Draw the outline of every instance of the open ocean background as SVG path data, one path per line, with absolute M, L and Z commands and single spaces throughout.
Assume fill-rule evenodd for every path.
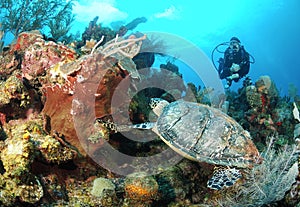
M 110 26 L 112 22 L 116 22 L 126 24 L 138 17 L 146 17 L 148 22 L 139 24 L 132 32 L 138 31 L 143 32 L 149 31 L 160 32 L 164 32 L 177 35 L 191 42 L 202 50 L 210 59 L 212 50 L 220 43 L 228 41 L 233 36 L 238 37 L 249 53 L 255 57 L 255 64 L 251 64 L 250 73 L 248 74 L 254 82 L 262 75 L 269 75 L 275 83 L 282 95 L 287 95 L 290 83 L 294 85 L 298 88 L 298 96 L 300 87 L 299 77 L 300 71 L 299 61 L 300 51 L 300 1 L 296 0 L 266 0 L 262 1 L 258 0 L 229 0 L 225 1 L 219 0 L 189 0 L 185 1 L 179 0 L 158 0 L 144 1 L 128 0 L 124 1 L 118 0 L 101 0 L 87 1 L 79 0 L 74 3 L 73 11 L 76 15 L 76 20 L 73 24 L 72 33 L 78 32 L 82 33 L 89 23 L 95 16 L 99 16 L 98 24 L 101 22 L 103 26 Z M 187 66 L 178 64 L 180 71 L 183 75 L 185 82 L 192 82 L 196 85 L 202 85 L 201 81 Z M 234 83 L 231 89 L 235 90 L 241 86 L 242 80 L 238 84 Z M 8 35 L 6 42 L 11 41 Z M 155 62 L 156 67 L 161 62 Z

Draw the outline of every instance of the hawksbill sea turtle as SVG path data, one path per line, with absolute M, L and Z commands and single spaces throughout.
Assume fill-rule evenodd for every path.
M 245 130 L 232 118 L 218 109 L 202 104 L 180 100 L 170 103 L 165 100 L 157 98 L 152 98 L 150 102 L 150 106 L 158 117 L 156 122 L 150 122 L 133 125 L 132 128 L 141 129 L 151 129 L 170 147 L 185 158 L 195 161 L 224 166 L 217 169 L 207 184 L 209 188 L 217 190 L 231 186 L 242 176 L 240 172 L 237 168 L 251 168 L 256 164 L 261 163 L 262 159 L 256 147 L 252 141 L 249 133 Z

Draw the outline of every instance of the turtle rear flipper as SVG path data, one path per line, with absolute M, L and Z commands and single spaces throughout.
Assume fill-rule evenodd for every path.
M 208 180 L 207 185 L 210 188 L 216 190 L 220 190 L 225 187 L 229 187 L 233 185 L 238 179 L 242 177 L 240 171 L 235 168 L 219 168 L 215 170 L 212 177 Z

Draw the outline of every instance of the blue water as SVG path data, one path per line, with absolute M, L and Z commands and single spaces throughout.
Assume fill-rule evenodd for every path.
M 210 57 L 212 51 L 217 44 L 227 41 L 233 36 L 238 36 L 245 48 L 255 57 L 256 63 L 251 65 L 249 75 L 255 81 L 260 75 L 268 75 L 273 79 L 281 93 L 287 94 L 289 83 L 293 83 L 298 89 L 299 95 L 300 83 L 299 79 L 300 69 L 299 63 L 300 47 L 300 1 L 296 0 L 228 0 L 230 1 L 214 0 L 201 1 L 195 0 L 186 1 L 178 0 L 159 0 L 143 1 L 127 0 L 125 1 L 118 0 L 114 1 L 93 1 L 93 3 L 83 3 L 87 1 L 79 1 L 76 5 L 77 8 L 86 5 L 87 10 L 84 11 L 80 10 L 76 11 L 78 15 L 77 19 L 78 23 L 75 27 L 82 29 L 82 20 L 89 21 L 96 15 L 100 17 L 99 22 L 102 19 L 103 24 L 109 25 L 110 21 L 120 21 L 129 22 L 134 18 L 143 16 L 147 18 L 147 22 L 139 25 L 136 29 L 138 31 L 155 31 L 166 32 L 178 35 L 193 43 L 201 49 Z M 197 86 L 197 79 L 193 73 L 181 66 L 181 71 L 186 82 L 194 81 Z M 106 12 L 97 11 L 96 6 L 105 6 Z M 232 89 L 238 88 L 242 84 L 233 84 Z
M 76 15 L 76 20 L 73 25 L 72 30 L 73 34 L 79 31 L 82 33 L 87 25 L 95 16 L 99 16 L 98 24 L 101 21 L 103 26 L 110 26 L 110 22 L 117 21 L 127 23 L 138 17 L 146 17 L 148 21 L 139 25 L 133 31 L 152 31 L 165 32 L 177 35 L 191 42 L 201 49 L 210 58 L 213 48 L 220 43 L 227 41 L 233 36 L 237 36 L 245 47 L 255 58 L 256 62 L 251 65 L 249 76 L 255 81 L 260 75 L 269 75 L 274 81 L 282 94 L 287 94 L 289 84 L 292 83 L 298 88 L 298 95 L 300 87 L 299 77 L 300 33 L 300 1 L 296 0 L 229 0 L 225 1 L 219 0 L 191 0 L 187 1 L 177 0 L 158 0 L 144 1 L 128 0 L 124 1 L 120 0 L 102 0 L 86 1 L 80 0 L 75 2 L 73 10 Z M 186 82 L 193 82 L 197 85 L 202 83 L 187 67 L 181 66 L 180 70 Z M 233 84 L 232 89 L 236 89 L 241 86 L 241 82 L 237 84 Z

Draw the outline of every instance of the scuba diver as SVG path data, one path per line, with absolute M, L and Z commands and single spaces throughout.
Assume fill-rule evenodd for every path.
M 220 58 L 218 62 L 219 63 L 219 67 L 217 69 L 220 79 L 226 79 L 226 82 L 225 89 L 227 89 L 231 86 L 232 82 L 233 81 L 238 82 L 238 81 L 249 73 L 250 65 L 250 63 L 254 63 L 254 59 L 244 48 L 241 44 L 240 40 L 236 37 L 232 37 L 229 43 L 229 47 L 225 50 L 224 54 L 224 58 Z M 220 45 L 228 45 L 228 42 L 224 43 L 222 43 L 217 46 L 213 51 L 214 52 Z M 250 55 L 253 60 L 253 62 L 250 62 Z M 212 60 L 213 58 L 213 53 L 212 54 Z

